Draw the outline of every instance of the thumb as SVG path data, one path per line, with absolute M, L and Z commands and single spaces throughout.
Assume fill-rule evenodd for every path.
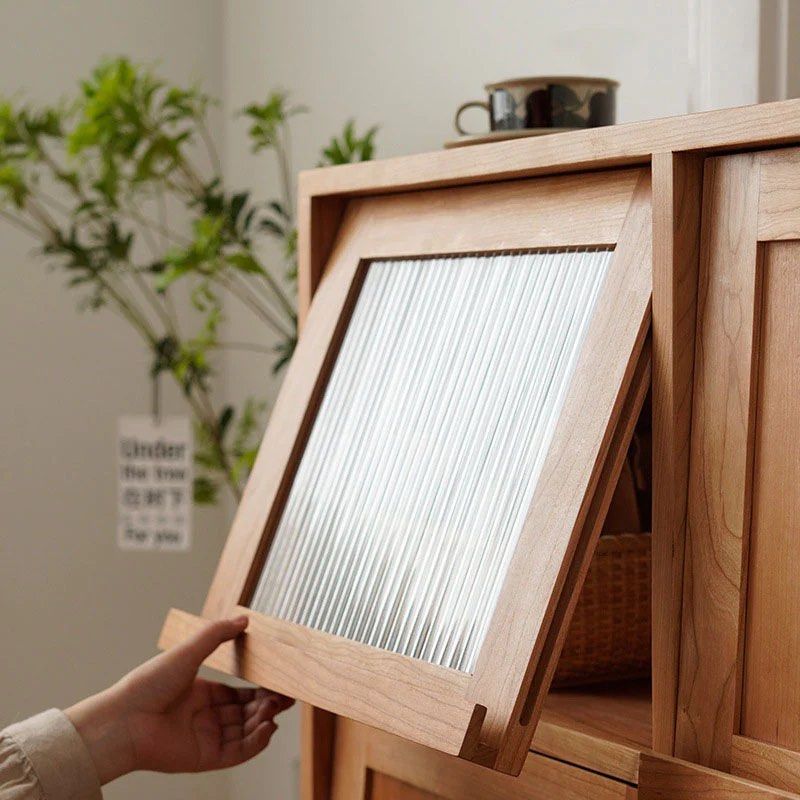
M 195 633 L 173 651 L 175 655 L 187 659 L 196 668 L 223 643 L 234 639 L 244 632 L 248 624 L 248 616 L 242 615 L 234 618 L 209 622 L 204 628 Z

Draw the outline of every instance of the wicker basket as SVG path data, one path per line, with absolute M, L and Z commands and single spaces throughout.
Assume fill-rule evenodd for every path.
M 620 533 L 601 536 L 574 613 L 553 683 L 554 687 L 649 676 L 650 672 L 650 648 L 651 626 L 650 598 L 651 538 L 649 533 Z

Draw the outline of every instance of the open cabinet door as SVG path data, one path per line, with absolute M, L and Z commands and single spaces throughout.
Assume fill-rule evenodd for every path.
M 202 617 L 247 613 L 251 622 L 243 640 L 216 653 L 209 665 L 374 727 L 508 773 L 519 774 L 649 379 L 648 331 L 651 289 L 650 179 L 647 170 L 634 169 L 350 200 L 213 582 Z M 172 610 L 165 624 L 160 645 L 171 646 L 203 623 L 202 618 Z

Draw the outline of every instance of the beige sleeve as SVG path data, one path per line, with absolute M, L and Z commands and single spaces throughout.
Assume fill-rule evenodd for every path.
M 0 800 L 102 800 L 102 792 L 90 754 L 77 731 L 63 712 L 52 709 L 0 731 Z

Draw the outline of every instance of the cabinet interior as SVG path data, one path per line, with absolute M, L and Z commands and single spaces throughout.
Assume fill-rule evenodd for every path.
M 553 750 L 548 725 L 569 730 L 638 750 L 652 748 L 652 684 L 649 674 L 631 675 L 611 674 L 601 680 L 576 685 L 554 686 L 547 695 L 541 720 L 543 730 L 535 738 L 531 749 L 538 750 L 543 740 L 548 742 L 548 749 Z M 652 477 L 651 458 L 651 402 L 649 392 L 637 422 L 633 440 L 604 524 L 602 535 L 625 533 L 649 533 L 651 526 Z M 571 739 L 562 737 L 558 744 L 565 750 L 552 753 L 568 760 L 577 757 L 570 751 Z M 621 651 L 636 644 L 616 638 L 613 649 Z

